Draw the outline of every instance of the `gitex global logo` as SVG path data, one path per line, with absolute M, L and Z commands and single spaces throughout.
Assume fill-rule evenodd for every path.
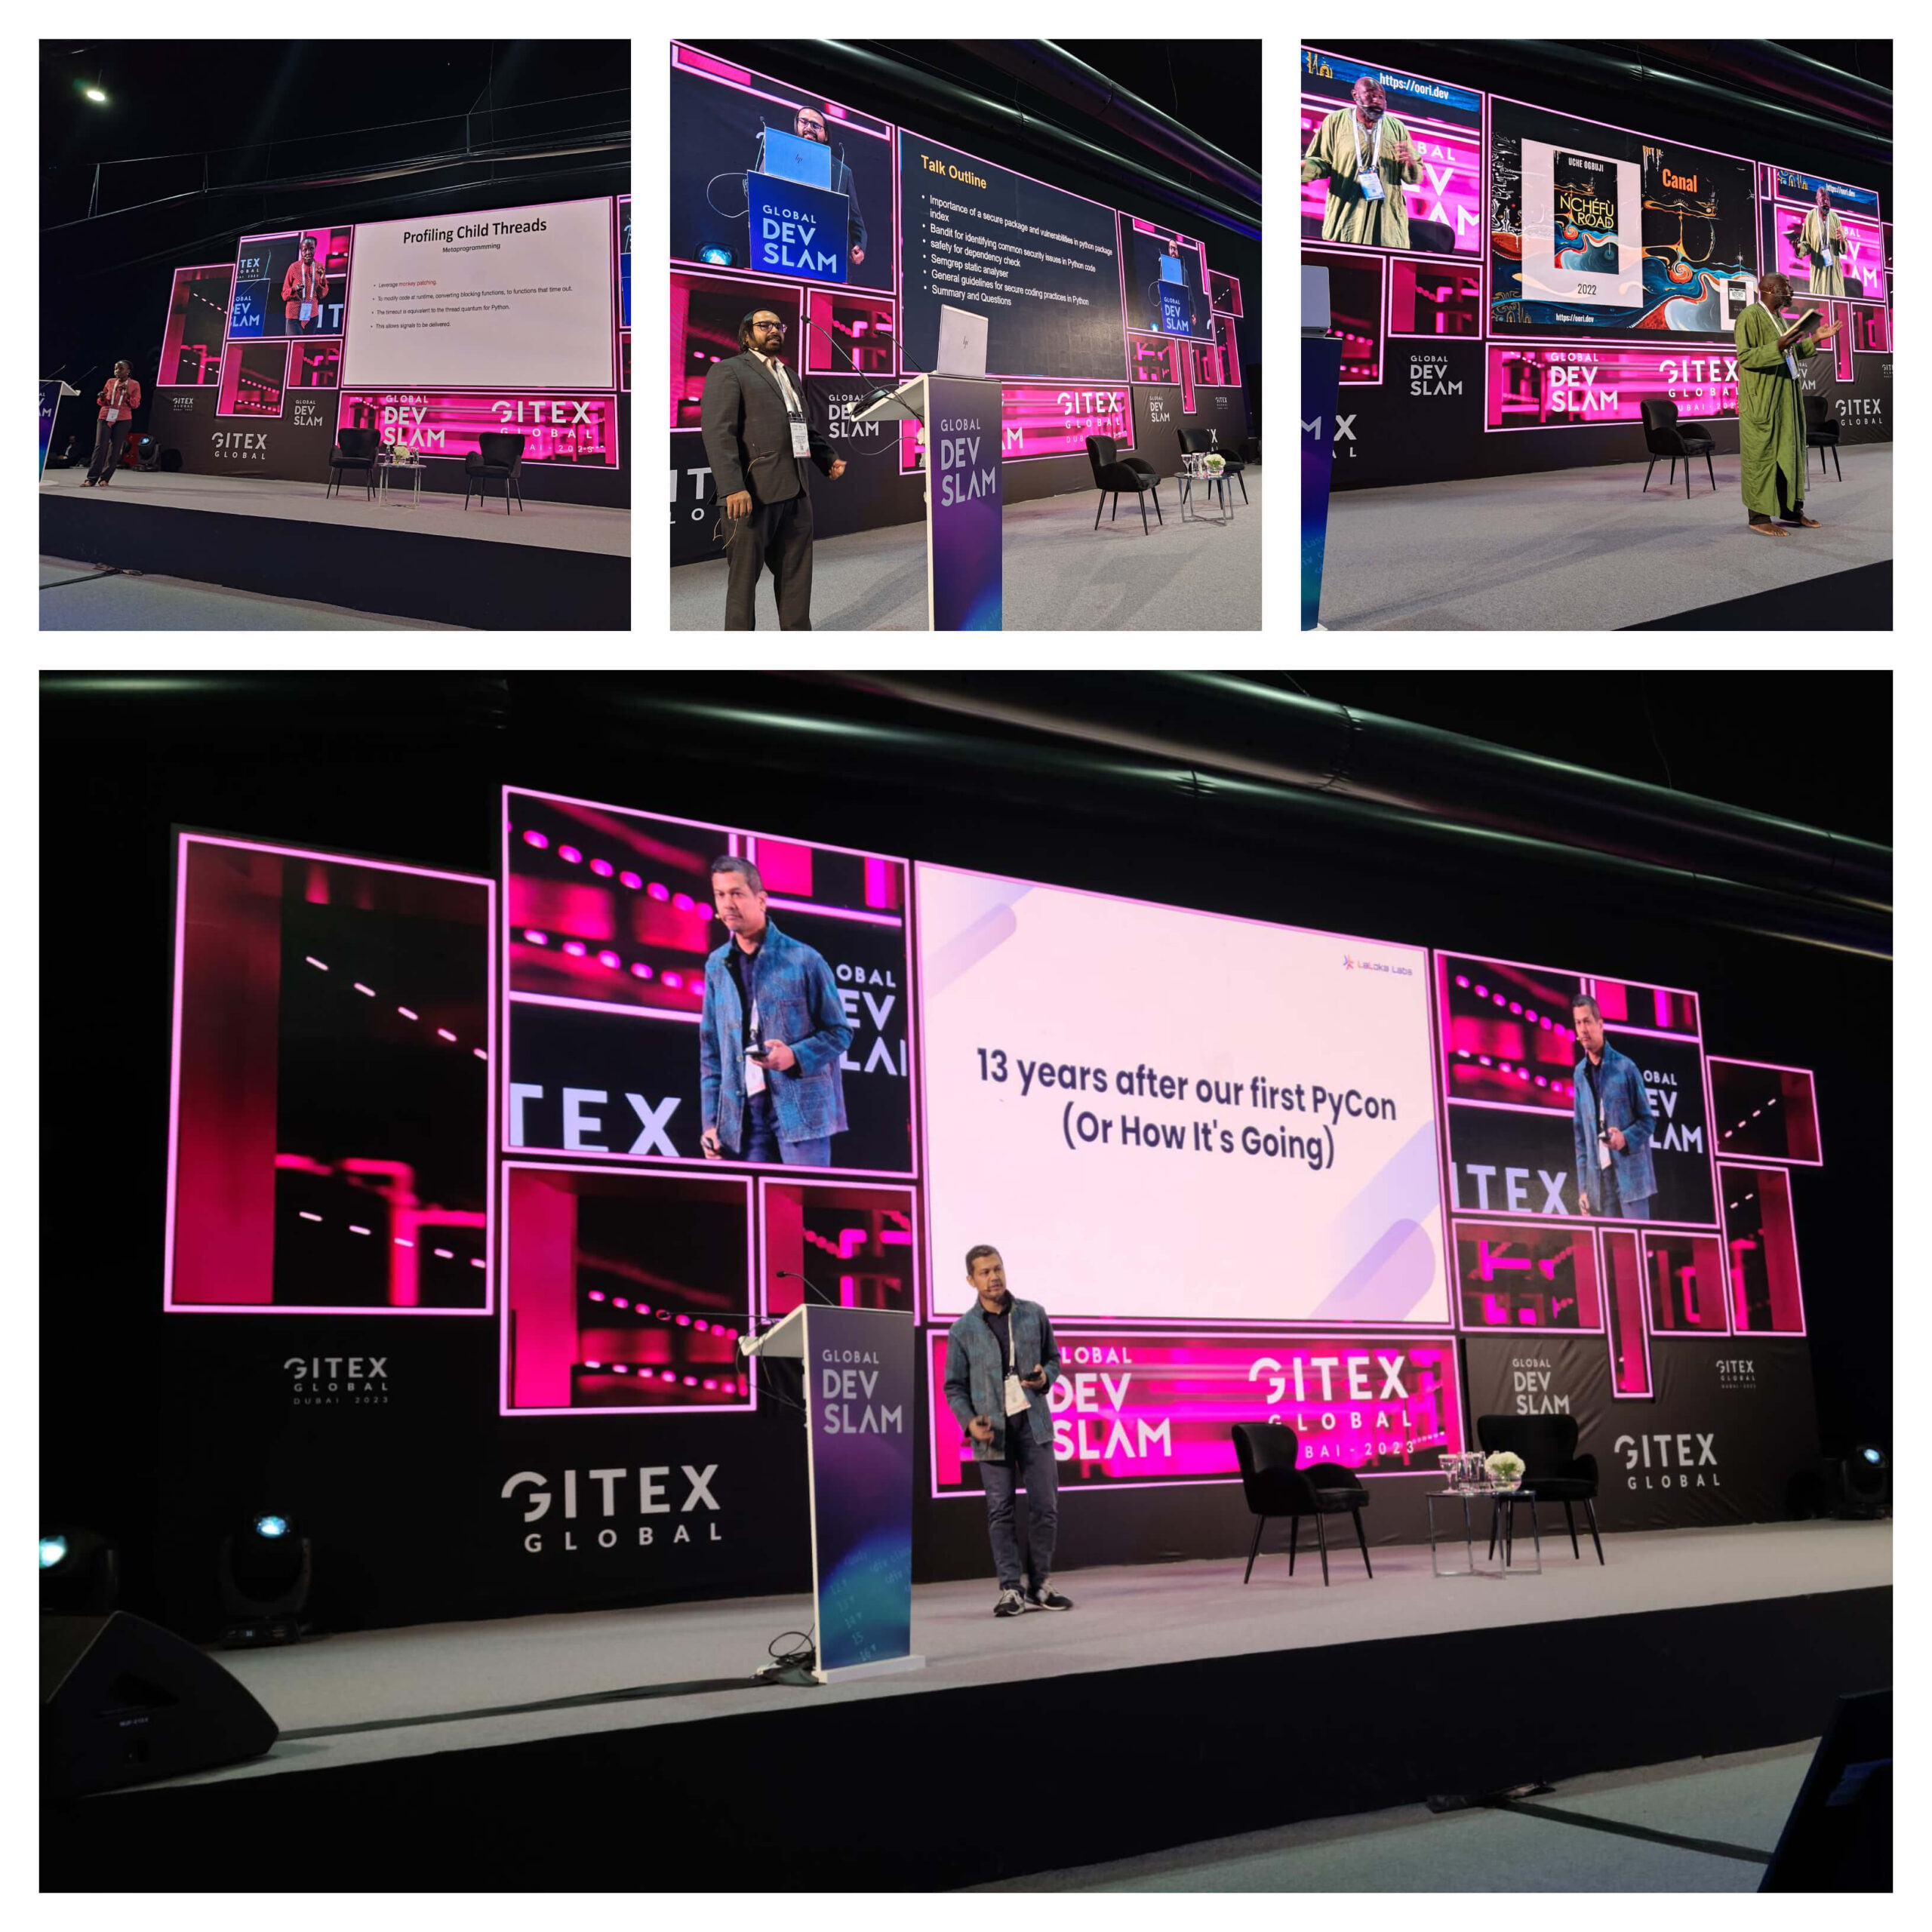
M 265 462 L 269 438 L 266 432 L 218 431 L 211 435 L 210 449 L 232 460 L 254 462 Z
M 617 1546 L 621 1532 L 611 1518 L 633 1514 L 639 1517 L 681 1516 L 701 1509 L 718 1513 L 721 1507 L 711 1488 L 720 1466 L 715 1463 L 702 1469 L 681 1464 L 682 1495 L 675 1496 L 670 1465 L 562 1471 L 561 1527 L 555 1531 L 561 1551 L 574 1554 L 588 1546 L 610 1550 Z M 500 1492 L 500 1499 L 525 1504 L 521 1521 L 528 1525 L 548 1518 L 555 1500 L 546 1475 L 525 1469 L 508 1478 Z M 593 1534 L 586 1524 L 581 1533 L 589 1540 L 580 1546 L 577 1538 L 580 1475 L 596 1488 L 601 1523 Z M 635 1547 L 655 1547 L 660 1525 L 647 1521 L 635 1524 Z M 693 1543 L 691 1526 L 679 1521 L 664 1543 L 668 1546 Z M 523 1535 L 525 1552 L 540 1555 L 545 1547 L 545 1534 L 532 1531 Z M 709 1521 L 708 1542 L 722 1542 L 719 1524 Z
M 1719 1359 L 1715 1364 L 1718 1386 L 1727 1389 L 1754 1389 L 1758 1385 L 1754 1359 L 1747 1357 Z
M 288 1358 L 281 1365 L 291 1378 L 293 1407 L 386 1405 L 390 1398 L 386 1355 Z
M 1714 1447 L 1715 1432 L 1690 1432 L 1641 1436 L 1619 1435 L 1613 1447 L 1626 1457 L 1626 1486 L 1632 1490 L 1722 1486 L 1717 1470 L 1718 1460 Z

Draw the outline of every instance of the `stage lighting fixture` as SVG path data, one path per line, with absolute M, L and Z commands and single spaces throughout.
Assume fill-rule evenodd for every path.
M 1841 1466 L 1841 1506 L 1837 1513 L 1842 1517 L 1858 1519 L 1875 1519 L 1890 1515 L 1891 1506 L 1891 1472 L 1888 1454 L 1882 1447 L 1867 1442 L 1859 1445 L 1844 1459 Z
M 728 248 L 715 245 L 703 248 L 700 252 L 700 259 L 708 264 L 731 266 L 734 262 L 734 251 Z
M 313 1575 L 309 1539 L 297 1534 L 291 1518 L 275 1512 L 257 1512 L 246 1518 L 245 1527 L 223 1537 L 220 1554 L 220 1590 L 225 1623 L 222 1639 L 223 1648 L 259 1647 L 297 1642 L 304 1632 L 300 1616 L 306 1604 Z
M 40 1536 L 40 1608 L 43 1614 L 105 1616 L 115 1609 L 118 1591 L 118 1552 L 107 1539 L 85 1527 L 70 1524 L 44 1529 Z

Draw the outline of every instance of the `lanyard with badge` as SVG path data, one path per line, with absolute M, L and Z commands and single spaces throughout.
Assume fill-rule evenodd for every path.
M 1369 163 L 1365 166 L 1362 160 L 1358 122 L 1352 110 L 1348 118 L 1355 151 L 1356 180 L 1365 202 L 1381 202 L 1387 198 L 1379 173 L 1380 148 L 1386 117 L 1377 119 Z
M 110 423 L 118 421 L 121 412 L 118 405 L 125 390 L 125 385 L 117 378 L 111 383 L 109 391 L 109 402 L 106 412 L 105 420 Z
M 795 458 L 808 457 L 811 454 L 808 427 L 795 394 L 783 371 L 782 365 L 774 358 L 770 365 L 785 397 L 791 435 L 792 454 Z
M 316 306 L 311 298 L 314 291 L 314 269 L 312 263 L 305 263 L 302 266 L 301 299 L 298 319 L 304 323 L 309 321 Z
M 1030 1406 L 1029 1396 L 1017 1375 L 1015 1355 L 1017 1319 L 1017 1306 L 1010 1298 L 1008 1314 L 1008 1367 L 1004 1383 L 1004 1414 L 1009 1418 L 1026 1412 Z
M 1613 1164 L 1612 1152 L 1609 1142 L 1603 1088 L 1607 1083 L 1607 1068 L 1606 1065 L 1592 1069 L 1595 1077 L 1592 1082 L 1598 1104 L 1598 1164 L 1600 1169 L 1608 1170 Z

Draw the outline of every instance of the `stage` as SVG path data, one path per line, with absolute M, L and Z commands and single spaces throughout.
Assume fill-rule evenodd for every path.
M 1327 630 L 1608 630 L 1644 626 L 1666 628 L 1673 616 L 1694 618 L 1686 628 L 1759 629 L 1773 620 L 1750 605 L 1726 615 L 1731 601 L 1767 596 L 1780 629 L 1890 629 L 1893 540 L 1892 449 L 1890 443 L 1847 445 L 1838 453 L 1844 481 L 1829 466 L 1820 480 L 1814 451 L 1805 506 L 1822 527 L 1769 538 L 1747 531 L 1737 454 L 1715 456 L 1715 493 L 1702 459 L 1694 465 L 1687 503 L 1680 465 L 1673 488 L 1660 460 L 1645 493 L 1642 463 L 1334 493 L 1331 500 L 1320 621 Z
M 1605 1536 L 1606 1564 L 1573 1558 L 1562 1531 L 1545 1540 L 1542 1575 L 1433 1578 L 1427 1546 L 1377 1549 L 1371 1580 L 1356 1549 L 1331 1550 L 1331 1588 L 1306 1551 L 1289 1578 L 1284 1529 L 1272 1532 L 1246 1588 L 1239 1560 L 1059 1572 L 1075 1611 L 994 1619 L 990 1581 L 915 1588 L 912 1640 L 924 1669 L 825 1687 L 749 1684 L 772 1640 L 810 1621 L 804 1595 L 357 1633 L 279 1651 L 216 1654 L 272 1712 L 284 1735 L 266 1758 L 43 1814 L 51 1848 L 78 1849 L 103 1832 L 140 1850 L 130 1885 L 256 1884 L 352 1839 L 381 1883 L 473 1888 L 528 1869 L 529 1816 L 560 1832 L 558 1881 L 651 1889 L 946 1889 L 1303 1820 L 1688 1756 L 1751 1749 L 1820 1734 L 1838 1694 L 1890 1683 L 1891 1525 L 1819 1522 Z M 1028 1834 L 948 1826 L 1017 1737 L 1038 1749 L 1048 1830 Z
M 325 497 L 324 484 L 121 470 L 106 488 L 85 489 L 82 469 L 49 472 L 39 485 L 41 554 L 368 611 L 484 629 L 628 629 L 629 623 L 630 512 L 536 501 L 506 513 L 500 493 L 491 504 L 426 488 L 417 506 L 400 491 L 386 502 L 368 498 L 360 479 L 346 476 L 337 494 Z
M 1263 486 L 1260 465 L 1251 464 L 1244 475 L 1249 500 L 1244 504 L 1238 482 L 1227 485 L 1234 507 L 1224 521 L 1196 485 L 1183 520 L 1177 478 L 1162 478 L 1158 493 L 1164 522 L 1156 519 L 1152 493 L 1145 497 L 1149 534 L 1125 491 L 1115 513 L 1111 494 L 1097 531 L 1094 489 L 1007 504 L 1003 512 L 1003 628 L 1008 631 L 1259 630 L 1261 623 Z M 814 542 L 812 623 L 816 630 L 924 630 L 927 626 L 925 525 L 912 522 Z M 722 629 L 728 566 L 721 558 L 675 567 L 670 573 L 669 627 L 672 631 Z M 778 629 L 772 577 L 764 572 L 757 595 L 756 628 Z M 814 475 L 815 494 L 838 488 Z

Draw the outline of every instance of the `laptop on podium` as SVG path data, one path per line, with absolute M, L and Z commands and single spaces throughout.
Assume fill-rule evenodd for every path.
M 941 306 L 934 374 L 964 377 L 983 378 L 986 374 L 987 318 L 946 305 Z
M 826 145 L 769 126 L 763 128 L 762 171 L 768 175 L 827 190 L 831 187 L 832 152 Z

